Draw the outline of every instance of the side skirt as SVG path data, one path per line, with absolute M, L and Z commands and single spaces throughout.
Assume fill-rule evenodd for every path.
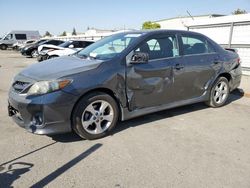
M 196 103 L 203 102 L 207 100 L 208 100 L 207 93 L 206 91 L 203 95 L 197 98 L 190 99 L 176 102 L 171 103 L 163 105 L 152 107 L 145 108 L 141 109 L 137 109 L 133 111 L 129 111 L 128 108 L 121 108 L 122 115 L 121 120 L 123 121 L 137 117 L 148 114 L 156 112 L 173 108 L 190 104 Z

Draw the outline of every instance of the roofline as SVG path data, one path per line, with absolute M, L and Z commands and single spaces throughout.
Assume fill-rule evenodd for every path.
M 192 18 L 188 15 L 186 16 L 178 16 L 170 18 L 158 20 L 153 22 L 158 22 L 170 20 L 181 18 Z M 217 14 L 206 14 L 204 15 L 200 15 L 192 16 L 193 18 L 198 17 L 206 17 L 204 16 L 217 17 L 225 16 L 227 15 Z

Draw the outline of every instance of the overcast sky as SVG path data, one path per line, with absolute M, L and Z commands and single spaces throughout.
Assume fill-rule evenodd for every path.
M 39 30 L 42 35 L 47 31 L 51 32 L 53 34 L 60 34 L 64 31 L 72 32 L 73 27 L 75 27 L 77 32 L 84 32 L 89 27 L 93 27 L 103 29 L 117 29 L 121 28 L 132 29 L 139 29 L 144 21 L 152 20 L 151 21 L 186 15 L 187 10 L 193 15 L 216 14 L 229 14 L 237 8 L 244 9 L 248 12 L 250 12 L 250 0 L 208 0 L 204 1 L 190 0 L 185 0 L 181 1 L 177 0 L 109 0 L 0 0 L 1 15 L 0 20 L 0 36 L 12 30 Z

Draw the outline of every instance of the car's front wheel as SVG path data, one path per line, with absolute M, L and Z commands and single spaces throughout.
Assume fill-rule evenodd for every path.
M 230 89 L 229 86 L 228 80 L 224 77 L 219 77 L 216 81 L 211 90 L 209 98 L 209 101 L 206 102 L 207 105 L 215 108 L 223 106 L 226 102 L 228 98 Z
M 1 44 L 0 47 L 1 50 L 6 50 L 7 49 L 7 45 L 3 44 Z
M 117 104 L 115 100 L 109 95 L 101 92 L 94 92 L 82 98 L 77 104 L 73 112 L 72 117 L 72 122 L 73 130 L 81 137 L 85 139 L 89 139 L 89 140 L 101 138 L 109 134 L 112 128 L 116 125 L 118 118 L 119 113 Z
M 37 50 L 33 50 L 31 53 L 31 57 L 34 58 L 38 57 L 38 51 Z

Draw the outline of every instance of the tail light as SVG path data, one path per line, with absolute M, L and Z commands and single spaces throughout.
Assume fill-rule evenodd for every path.
M 237 63 L 240 64 L 241 64 L 241 59 L 239 58 L 237 58 Z

